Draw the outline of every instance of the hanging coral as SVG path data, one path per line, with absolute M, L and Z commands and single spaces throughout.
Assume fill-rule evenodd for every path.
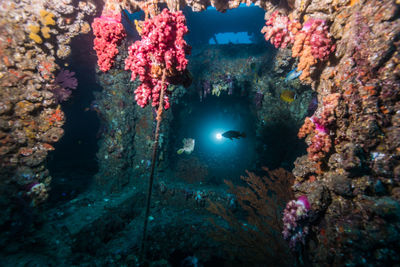
M 102 16 L 94 19 L 92 26 L 95 37 L 94 42 L 94 48 L 96 51 L 98 59 L 97 63 L 101 71 L 105 72 L 109 70 L 114 62 L 114 59 L 118 52 L 117 46 L 120 41 L 126 37 L 126 34 L 123 26 L 121 22 L 121 14 L 119 13 L 103 12 Z
M 183 38 L 188 31 L 186 24 L 186 19 L 181 11 L 174 12 L 164 9 L 160 14 L 150 19 L 146 20 L 143 24 L 141 33 L 142 39 L 136 42 L 129 47 L 129 53 L 128 57 L 125 61 L 125 69 L 132 71 L 131 81 L 134 81 L 138 75 L 142 83 L 135 91 L 135 99 L 140 107 L 145 107 L 148 103 L 152 99 L 152 106 L 158 106 L 160 93 L 162 89 L 167 94 L 168 92 L 166 89 L 169 84 L 172 77 L 182 75 L 186 69 L 188 61 L 185 55 L 190 53 L 190 47 Z M 161 78 L 163 68 L 166 70 L 168 79 L 162 85 Z M 169 100 L 167 95 L 164 96 L 164 108 L 168 109 L 170 105 Z

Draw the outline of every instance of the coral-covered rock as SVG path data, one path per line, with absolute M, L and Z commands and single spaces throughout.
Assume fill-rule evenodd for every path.
M 41 139 L 43 142 L 50 143 L 54 143 L 58 141 L 63 135 L 64 134 L 64 130 L 62 128 L 58 128 L 54 127 L 56 128 L 51 128 L 51 129 L 44 133 Z

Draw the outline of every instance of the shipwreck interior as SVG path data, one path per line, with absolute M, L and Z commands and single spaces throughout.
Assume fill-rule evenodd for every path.
M 190 183 L 222 185 L 225 179 L 241 183 L 240 176 L 245 174 L 245 170 L 254 171 L 263 166 L 273 169 L 282 167 L 290 171 L 296 157 L 305 153 L 305 143 L 297 138 L 297 132 L 306 114 L 304 108 L 310 100 L 310 88 L 291 81 L 283 83 L 284 74 L 290 71 L 293 61 L 290 57 L 283 69 L 274 69 L 274 58 L 278 50 L 265 43 L 260 30 L 265 12 L 260 8 L 252 6 L 238 8 L 221 13 L 212 8 L 202 12 L 193 12 L 187 7 L 184 12 L 187 18 L 189 31 L 187 41 L 192 47 L 192 53 L 189 58 L 189 68 L 193 77 L 192 84 L 189 88 L 183 90 L 178 88 L 173 100 L 177 103 L 171 107 L 169 118 L 162 123 L 166 132 L 161 132 L 166 152 L 159 167 L 170 175 L 169 179 Z M 108 87 L 117 99 L 117 90 L 132 92 L 133 83 L 125 80 L 125 87 L 116 87 L 117 82 L 99 85 L 97 76 L 103 76 L 93 69 L 96 59 L 95 54 L 90 48 L 92 35 L 77 37 L 72 44 L 72 53 L 68 64 L 72 65 L 80 83 L 71 100 L 62 104 L 66 114 L 65 134 L 49 157 L 48 166 L 53 176 L 52 199 L 62 199 L 69 200 L 95 183 L 94 174 L 99 171 L 98 164 L 108 164 L 100 158 L 99 146 L 107 141 L 102 135 L 113 133 L 120 127 L 136 129 L 138 122 L 146 139 L 134 141 L 140 133 L 130 133 L 130 138 L 123 142 L 130 142 L 136 152 L 134 156 L 124 157 L 119 155 L 119 161 L 124 161 L 124 172 L 132 175 L 139 169 L 142 173 L 148 170 L 150 147 L 140 155 L 140 149 L 135 149 L 135 145 L 146 146 L 153 133 L 155 125 L 151 110 L 146 110 L 129 121 L 117 119 L 125 107 L 118 99 L 119 107 L 110 119 L 103 115 L 94 96 L 93 91 L 98 95 L 111 93 L 102 87 Z M 179 155 L 175 152 L 182 146 L 182 140 L 189 137 L 195 139 L 194 153 Z M 246 133 L 246 138 L 218 140 L 215 135 L 229 130 L 235 130 Z M 135 40 L 133 24 L 133 20 L 144 16 L 143 12 L 128 14 L 131 22 L 125 22 L 130 43 Z M 296 91 L 296 101 L 292 103 L 281 99 L 280 95 L 286 90 Z M 214 93 L 210 92 L 204 96 L 204 86 L 217 87 Z M 238 23 L 239 17 L 247 23 Z M 134 102 L 125 104 L 133 108 Z M 303 106 L 301 111 L 299 105 Z
M 170 0 L 166 1 L 106 0 L 53 1 L 43 0 L 4 1 L 0 5 L 0 209 L 0 266 L 366 266 L 397 266 L 400 261 L 400 73 L 400 3 L 393 0 L 347 0 L 333 1 L 273 0 L 247 1 L 248 6 L 232 0 Z
M 196 13 L 186 7 L 185 12 L 190 32 L 186 39 L 192 47 L 189 64 L 192 80 L 190 87 L 175 86 L 171 87 L 172 106 L 164 115 L 161 131 L 153 195 L 155 203 L 159 203 L 153 216 L 161 212 L 160 222 L 151 224 L 149 237 L 151 258 L 155 260 L 168 256 L 170 262 L 180 264 L 199 251 L 209 249 L 194 247 L 178 247 L 154 257 L 165 246 L 170 246 L 181 240 L 184 244 L 197 240 L 211 247 L 215 246 L 200 235 L 180 235 L 182 230 L 176 230 L 176 235 L 164 236 L 160 245 L 154 234 L 167 229 L 198 227 L 200 222 L 211 215 L 206 211 L 208 200 L 223 199 L 236 206 L 223 181 L 230 181 L 242 185 L 246 184 L 239 176 L 246 176 L 246 170 L 262 174 L 261 167 L 272 169 L 282 168 L 291 171 L 295 158 L 306 153 L 304 141 L 297 139 L 297 132 L 309 110 L 307 108 L 313 97 L 311 89 L 295 80 L 285 80 L 285 75 L 293 68 L 294 60 L 288 55 L 278 55 L 278 50 L 265 42 L 260 30 L 264 20 L 264 11 L 256 6 L 238 8 L 221 13 L 212 8 Z M 140 234 L 132 225 L 140 220 L 141 206 L 144 200 L 140 192 L 146 187 L 151 163 L 152 140 L 155 129 L 155 109 L 151 107 L 141 108 L 136 105 L 133 92 L 137 84 L 130 81 L 130 75 L 123 70 L 123 55 L 117 57 L 116 68 L 105 74 L 95 69 L 96 55 L 91 49 L 93 35 L 75 37 L 71 45 L 72 53 L 64 66 L 72 65 L 80 84 L 69 101 L 61 104 L 66 116 L 65 135 L 50 153 L 47 164 L 53 179 L 48 203 L 44 206 L 60 212 L 61 205 L 69 206 L 73 202 L 88 201 L 95 204 L 116 197 L 119 222 L 114 221 L 115 212 L 101 216 L 92 214 L 93 219 L 81 224 L 80 230 L 69 230 L 82 236 L 72 244 L 76 255 L 95 255 L 91 245 L 99 246 L 102 254 L 108 254 L 108 247 L 121 241 L 117 238 L 111 237 L 111 233 L 125 232 L 133 236 L 133 240 L 115 253 L 127 256 L 132 250 L 136 250 Z M 144 16 L 143 12 L 127 14 L 129 21 L 122 21 L 129 37 L 120 47 L 126 47 L 139 38 L 133 26 L 133 21 Z M 177 154 L 185 138 L 193 138 L 195 142 L 194 150 L 189 153 Z M 232 130 L 246 134 L 238 139 L 217 138 L 217 134 Z M 219 251 L 206 260 L 210 263 L 225 262 Z M 101 239 L 87 241 L 82 233 L 87 231 L 99 235 Z M 189 214 L 180 220 L 174 221 L 183 208 Z M 92 194 L 98 191 L 103 192 L 103 197 L 99 199 Z M 185 199 L 183 207 L 177 207 L 181 199 Z M 64 215 L 56 220 L 69 220 Z M 108 235 L 103 231 L 110 227 Z

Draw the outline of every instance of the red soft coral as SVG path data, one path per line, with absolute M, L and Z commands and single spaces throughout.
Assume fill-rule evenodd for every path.
M 132 70 L 131 81 L 135 80 L 138 75 L 142 83 L 135 91 L 135 98 L 137 102 L 141 107 L 145 107 L 150 99 L 152 100 L 152 106 L 158 106 L 160 91 L 163 90 L 167 93 L 166 89 L 168 85 L 168 80 L 162 86 L 161 82 L 162 70 L 166 69 L 167 73 L 171 76 L 184 71 L 186 69 L 188 62 L 186 55 L 189 51 L 189 47 L 183 37 L 188 31 L 186 24 L 186 19 L 181 11 L 175 12 L 171 12 L 167 9 L 163 9 L 162 13 L 144 22 L 141 33 L 142 39 L 136 42 L 129 47 L 129 54 L 125 61 L 125 70 Z M 164 108 L 168 110 L 169 106 L 168 96 L 164 97 Z
M 94 48 L 96 51 L 98 59 L 98 65 L 101 71 L 105 72 L 109 70 L 114 62 L 114 58 L 118 53 L 117 45 L 126 35 L 124 28 L 121 22 L 121 13 L 112 14 L 114 13 L 104 13 L 101 17 L 95 18 L 92 24 L 93 31 L 95 36 L 94 43 Z

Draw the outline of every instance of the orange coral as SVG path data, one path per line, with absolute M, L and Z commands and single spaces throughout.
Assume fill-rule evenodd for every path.
M 46 150 L 51 151 L 55 150 L 55 148 L 51 145 L 47 143 L 43 143 L 42 142 L 41 147 Z
M 302 73 L 299 77 L 300 80 L 305 80 L 310 77 L 310 73 L 311 67 L 317 63 L 317 60 L 313 57 L 312 52 L 311 46 L 306 46 L 301 53 L 300 59 L 299 62 L 297 69 L 299 72 L 301 69 Z
M 302 32 L 298 32 L 300 33 L 296 34 L 294 43 L 292 49 L 292 57 L 300 57 L 302 54 L 302 52 L 306 38 L 306 33 Z
M 33 150 L 32 148 L 24 147 L 22 148 L 20 148 L 19 153 L 19 154 L 24 156 L 28 156 L 32 155 L 34 151 Z
M 310 71 L 311 67 L 317 63 L 317 60 L 313 57 L 312 53 L 312 49 L 307 39 L 307 35 L 303 32 L 299 32 L 295 37 L 295 41 L 293 46 L 292 49 L 292 57 L 300 57 L 298 67 L 297 65 L 297 70 L 302 72 L 302 73 L 299 78 L 303 80 L 307 79 L 310 75 Z
M 304 138 L 307 135 L 313 132 L 315 128 L 315 126 L 314 124 L 309 117 L 306 117 L 303 125 L 300 129 L 298 133 L 298 137 L 300 138 Z
M 63 120 L 64 118 L 64 114 L 61 110 L 59 105 L 57 108 L 48 119 L 49 124 L 52 125 L 57 122 L 59 122 Z
M 295 36 L 294 44 L 292 48 L 292 57 L 301 57 L 298 65 L 297 70 L 303 72 L 299 78 L 302 80 L 306 80 L 310 77 L 310 73 L 311 67 L 317 63 L 317 60 L 323 61 L 327 60 L 330 54 L 335 50 L 335 46 L 330 38 L 329 28 L 324 20 L 318 19 L 308 19 L 304 24 L 302 29 Z

